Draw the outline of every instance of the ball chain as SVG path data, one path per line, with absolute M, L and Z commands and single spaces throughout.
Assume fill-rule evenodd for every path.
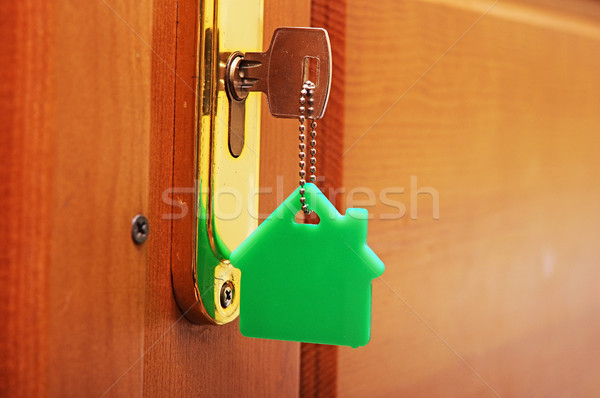
M 305 127 L 304 123 L 306 119 L 305 114 L 306 112 L 308 119 L 312 120 L 310 133 L 311 137 L 310 144 L 311 147 L 310 152 L 311 157 L 310 160 L 310 182 L 316 182 L 316 147 L 316 131 L 317 123 L 314 117 L 314 94 L 315 84 L 310 81 L 306 81 L 303 85 L 300 98 L 299 134 L 300 148 L 299 156 L 300 160 L 299 165 L 300 169 L 299 173 L 300 179 L 299 183 L 300 187 L 300 201 L 302 206 L 302 210 L 306 215 L 311 213 L 306 202 L 304 186 L 306 182 L 305 178 L 306 174 L 305 167 L 306 167 L 305 156 L 305 152 L 306 146 L 304 142 L 306 138 L 305 133 Z

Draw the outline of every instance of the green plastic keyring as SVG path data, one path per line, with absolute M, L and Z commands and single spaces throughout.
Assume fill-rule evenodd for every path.
M 294 191 L 231 255 L 230 260 L 233 265 L 241 270 L 240 313 L 240 330 L 243 336 L 324 344 L 345 345 L 355 347 L 366 345 L 370 339 L 372 280 L 384 272 L 384 264 L 366 244 L 368 211 L 364 209 L 350 208 L 343 217 L 313 183 L 305 184 L 307 202 L 320 218 L 319 224 L 307 224 L 295 222 L 295 217 L 299 210 L 299 188 Z

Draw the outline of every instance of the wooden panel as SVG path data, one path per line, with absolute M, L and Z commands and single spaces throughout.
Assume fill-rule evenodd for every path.
M 145 249 L 135 247 L 130 236 L 130 223 L 135 214 L 146 210 L 148 185 L 149 67 L 150 55 L 138 38 L 120 21 L 105 3 L 99 2 L 87 7 L 73 7 L 65 2 L 43 5 L 27 1 L 2 6 L 6 44 L 1 51 L 7 68 L 2 77 L 2 115 L 10 120 L 3 127 L 9 144 L 2 147 L 3 170 L 2 181 L 9 184 L 2 197 L 7 203 L 2 232 L 3 251 L 1 290 L 8 296 L 2 300 L 7 337 L 1 341 L 8 361 L 2 364 L 2 396 L 99 396 L 141 356 L 143 333 L 143 306 Z M 148 4 L 116 4 L 118 9 L 142 36 L 148 36 L 150 9 Z M 134 367 L 113 391 L 124 396 L 138 395 L 141 390 L 141 366 Z
M 52 97 L 51 86 L 52 65 L 48 56 L 38 56 L 47 50 L 52 38 L 53 6 L 48 2 L 34 8 L 34 1 L 4 2 L 0 4 L 0 37 L 0 124 L 2 126 L 0 152 L 0 303 L 0 396 L 39 396 L 47 392 L 48 382 L 46 371 L 48 352 L 46 331 L 48 308 L 48 259 L 50 255 L 50 242 L 51 226 L 49 219 L 51 208 L 49 198 L 52 194 L 50 159 L 51 155 L 51 123 L 52 105 L 49 101 Z
M 151 148 L 151 174 L 153 178 L 151 201 L 153 236 L 160 241 L 150 248 L 147 277 L 145 323 L 144 394 L 148 396 L 297 396 L 299 388 L 299 344 L 245 338 L 240 335 L 237 321 L 221 327 L 193 325 L 183 317 L 173 298 L 170 266 L 173 261 L 192 264 L 192 230 L 194 171 L 193 157 L 194 141 L 194 104 L 195 48 L 197 3 L 183 0 L 177 7 L 170 7 L 165 1 L 166 10 L 155 16 L 154 45 L 166 62 L 153 61 L 153 138 Z M 263 101 L 261 149 L 261 186 L 264 190 L 260 203 L 260 214 L 269 214 L 296 185 L 296 124 L 289 120 L 275 120 L 269 115 L 267 105 Z M 268 43 L 276 26 L 307 25 L 309 17 L 309 2 L 303 1 L 285 5 L 274 2 L 265 2 L 265 15 L 264 42 Z M 184 190 L 173 197 L 189 206 L 188 216 L 172 221 L 162 217 L 174 210 L 162 199 L 163 191 L 173 186 Z M 174 48 L 164 37 L 176 36 L 171 43 L 177 43 Z M 171 68 L 176 70 L 177 76 L 172 73 Z
M 53 117 L 52 176 L 51 217 L 51 250 L 49 262 L 49 349 L 48 378 L 50 396 L 116 395 L 138 396 L 142 387 L 142 367 L 138 360 L 142 354 L 144 307 L 144 281 L 147 245 L 137 247 L 131 240 L 131 220 L 138 213 L 147 214 L 149 181 L 148 167 L 150 114 L 150 67 L 151 53 L 144 43 L 151 39 L 151 2 L 96 2 L 88 7 L 75 7 L 64 1 L 56 5 L 55 42 L 50 51 L 53 55 L 55 96 Z
M 473 1 L 459 7 L 445 1 L 391 1 L 365 2 L 349 0 L 347 25 L 344 181 L 346 192 L 362 186 L 374 191 L 377 204 L 371 209 L 369 243 L 386 264 L 386 273 L 374 283 L 373 341 L 364 349 L 340 349 L 339 396 L 533 396 L 598 396 L 600 305 L 597 283 L 600 277 L 600 208 L 599 161 L 600 127 L 600 4 L 580 1 L 545 6 L 499 2 L 484 16 L 493 1 Z M 433 187 L 439 194 L 439 220 L 434 219 L 432 195 L 416 193 L 422 187 Z M 368 198 L 366 194 L 346 196 L 347 203 Z M 411 219 L 411 207 L 418 203 L 417 219 Z M 379 198 L 386 191 L 387 204 Z

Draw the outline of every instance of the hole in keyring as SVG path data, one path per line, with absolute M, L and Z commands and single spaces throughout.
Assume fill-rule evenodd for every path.
M 301 224 L 311 224 L 316 225 L 320 223 L 320 219 L 317 213 L 314 211 L 308 214 L 306 214 L 301 210 L 296 214 L 295 218 L 295 222 Z
M 304 59 L 303 74 L 303 83 L 309 80 L 318 86 L 319 59 L 315 57 L 306 56 Z

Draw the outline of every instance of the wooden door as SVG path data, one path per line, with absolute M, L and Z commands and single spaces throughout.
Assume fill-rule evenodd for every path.
M 184 188 L 176 199 L 189 207 L 193 200 L 194 73 L 198 2 L 105 0 L 83 4 L 26 0 L 1 4 L 0 116 L 3 142 L 0 146 L 1 219 L 0 310 L 0 396 L 286 396 L 430 396 L 597 396 L 600 348 L 596 336 L 600 330 L 598 280 L 600 222 L 597 148 L 600 143 L 600 5 L 585 1 L 474 1 L 459 3 L 442 0 L 396 1 L 323 0 L 284 2 L 265 0 L 265 43 L 277 26 L 323 26 L 329 30 L 334 56 L 332 95 L 326 117 L 318 124 L 324 156 L 319 159 L 322 187 L 340 209 L 355 205 L 369 208 L 369 244 L 388 266 L 383 276 L 374 282 L 372 342 L 365 348 L 351 349 L 242 338 L 235 323 L 221 327 L 201 327 L 185 321 L 173 298 L 169 269 L 173 258 L 191 260 L 190 218 L 177 221 L 162 217 L 173 210 L 162 198 L 166 189 Z M 260 212 L 267 215 L 296 183 L 295 122 L 270 119 L 263 105 L 260 185 L 273 190 L 261 196 Z M 137 213 L 149 216 L 151 233 L 147 242 L 137 247 L 130 239 L 130 222 Z
M 361 349 L 339 349 L 338 392 L 340 397 L 450 397 L 599 396 L 600 298 L 597 286 L 600 275 L 600 196 L 598 147 L 600 143 L 600 3 L 583 1 L 367 1 L 348 0 L 346 10 L 344 137 L 342 155 L 345 205 L 373 202 L 368 243 L 383 259 L 387 270 L 373 285 L 373 324 L 371 344 Z
M 173 209 L 163 196 L 172 187 L 183 188 L 178 200 L 192 208 L 194 201 L 194 122 L 197 1 L 155 1 L 101 0 L 88 3 L 22 1 L 0 5 L 2 43 L 1 89 L 3 138 L 0 148 L 2 193 L 0 201 L 2 210 L 0 285 L 2 325 L 0 339 L 0 395 L 17 397 L 146 396 L 167 397 L 200 396 L 298 396 L 299 390 L 300 344 L 242 338 L 235 323 L 221 327 L 197 326 L 186 321 L 173 299 L 170 264 L 175 256 L 192 261 L 191 219 L 193 211 L 177 225 L 168 216 Z M 277 206 L 278 191 L 291 191 L 296 184 L 296 124 L 292 121 L 273 120 L 263 106 L 261 177 L 263 186 L 274 188 L 272 194 L 262 195 L 260 213 L 269 213 Z M 298 1 L 287 4 L 267 1 L 265 9 L 265 43 L 277 26 L 306 26 L 310 24 L 310 2 Z M 131 240 L 131 219 L 137 214 L 147 215 L 150 225 L 149 239 L 138 247 Z

